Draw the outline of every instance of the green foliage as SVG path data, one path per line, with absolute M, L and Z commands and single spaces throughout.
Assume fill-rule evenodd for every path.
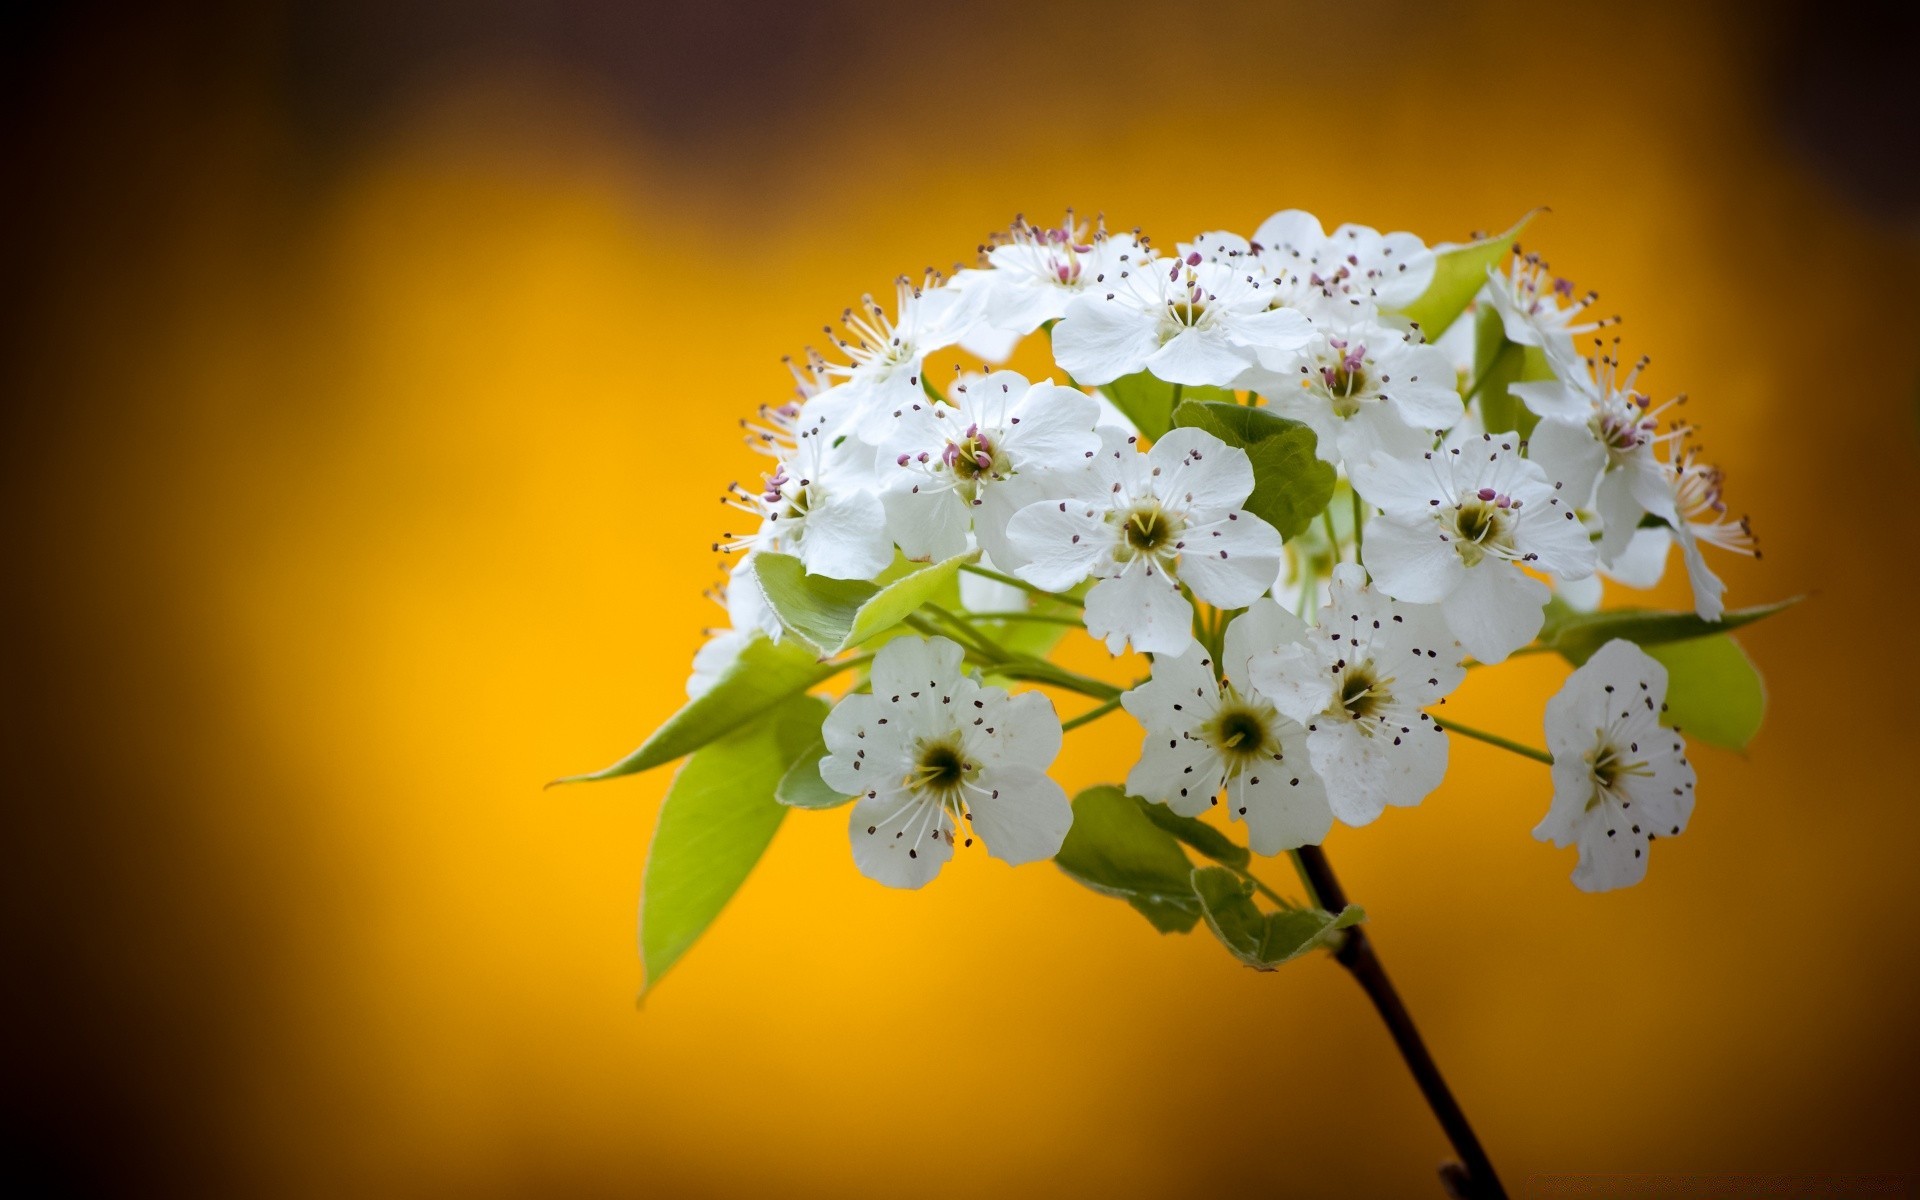
M 754 557 L 755 570 L 765 597 L 785 628 L 826 656 L 836 654 L 894 628 L 919 607 L 952 587 L 959 566 L 977 556 L 971 553 L 926 566 L 914 565 L 894 579 L 879 584 L 857 580 L 837 580 L 806 573 L 797 557 L 763 551 Z
M 1767 698 L 1762 677 L 1742 648 L 1729 636 L 1722 634 L 1709 637 L 1664 642 L 1646 647 L 1648 654 L 1666 665 L 1670 676 L 1664 720 L 1691 739 L 1743 752 L 1758 732 L 1764 717 Z
M 1250 850 L 1239 845 L 1215 828 L 1199 820 L 1177 814 L 1165 805 L 1136 799 L 1149 820 L 1204 856 L 1232 867 L 1245 868 L 1251 860 Z
M 1549 604 L 1547 622 L 1540 635 L 1540 641 L 1578 666 L 1612 639 L 1621 638 L 1645 647 L 1721 635 L 1771 616 L 1799 603 L 1800 596 L 1771 604 L 1727 611 L 1720 622 L 1707 622 L 1691 612 L 1661 611 L 1633 608 L 1578 612 L 1559 602 Z
M 816 732 L 815 739 L 794 759 L 779 781 L 774 795 L 777 801 L 790 807 L 813 809 L 830 809 L 846 803 L 853 798 L 842 795 L 828 786 L 820 775 L 819 764 L 826 755 L 826 745 Z
M 675 776 L 661 808 L 644 873 L 640 920 L 640 949 L 649 991 L 708 927 L 743 882 L 771 840 L 787 810 L 775 800 L 776 785 L 819 728 L 828 706 L 818 698 L 796 694 L 762 717 L 695 752 Z
M 1175 404 L 1175 386 L 1159 379 L 1144 370 L 1100 386 L 1099 390 L 1150 440 L 1163 436 L 1174 424 L 1172 417 Z M 1181 398 L 1233 404 L 1236 396 L 1228 389 L 1206 386 L 1190 386 L 1179 389 Z
M 1152 807 L 1110 785 L 1085 790 L 1073 800 L 1074 820 L 1055 862 L 1068 875 L 1096 892 L 1124 899 L 1162 932 L 1189 932 L 1200 919 L 1201 907 L 1191 883 L 1192 865 L 1174 835 L 1154 822 L 1143 809 Z
M 1426 291 L 1401 313 L 1418 323 L 1427 341 L 1436 341 L 1465 309 L 1487 281 L 1489 267 L 1499 264 L 1510 251 L 1519 234 L 1535 215 L 1536 210 L 1526 214 L 1511 229 L 1493 237 L 1436 251 L 1436 272 Z
M 1336 932 L 1364 920 L 1364 910 L 1350 905 L 1337 915 L 1312 907 L 1263 912 L 1252 902 L 1253 886 L 1231 870 L 1221 867 L 1200 867 L 1192 872 L 1192 890 L 1201 900 L 1206 921 L 1221 942 L 1241 961 L 1260 970 L 1271 970 L 1318 947 L 1328 945 Z
M 1184 400 L 1172 416 L 1176 427 L 1196 427 L 1246 451 L 1252 461 L 1256 484 L 1244 508 L 1273 526 L 1288 540 L 1301 534 L 1326 506 L 1333 493 L 1336 480 L 1335 468 L 1316 457 L 1317 438 L 1309 427 L 1263 408 L 1221 402 Z
M 1466 399 L 1478 406 L 1485 430 L 1495 432 L 1516 431 L 1522 438 L 1530 436 L 1539 419 L 1509 389 L 1513 383 L 1553 379 L 1553 372 L 1543 351 L 1536 347 L 1525 347 L 1507 340 L 1499 314 L 1490 306 L 1485 306 L 1476 317 L 1475 384 Z
M 757 635 L 710 690 L 682 707 L 629 755 L 600 771 L 557 779 L 554 784 L 594 782 L 637 773 L 673 761 L 702 747 L 838 672 L 838 667 L 820 662 L 810 650 L 790 640 L 776 643 Z

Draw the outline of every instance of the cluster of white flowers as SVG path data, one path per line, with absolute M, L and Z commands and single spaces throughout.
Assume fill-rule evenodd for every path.
M 958 598 L 895 627 L 824 722 L 820 780 L 853 801 L 850 829 L 858 868 L 885 884 L 917 888 L 974 839 L 1012 863 L 1051 857 L 1069 832 L 1073 809 L 1045 772 L 1062 745 L 1062 726 L 1047 695 L 1003 687 L 1021 681 L 1072 688 L 1079 676 L 998 642 L 994 631 L 1073 614 L 1110 652 L 1148 655 L 1151 674 L 1129 689 L 1081 689 L 1139 720 L 1146 737 L 1126 790 L 1190 818 L 1222 803 L 1260 855 L 1319 843 L 1336 820 L 1357 827 L 1433 793 L 1447 772 L 1449 724 L 1434 713 L 1473 667 L 1497 664 L 1541 637 L 1551 602 L 1580 610 L 1599 603 L 1599 579 L 1650 587 L 1678 544 L 1701 620 L 1720 619 L 1723 587 L 1703 551 L 1755 552 L 1745 521 L 1728 517 L 1718 470 L 1702 462 L 1690 428 L 1636 387 L 1645 362 L 1624 368 L 1616 343 L 1575 344 L 1606 325 L 1534 256 L 1446 245 L 1282 211 L 1247 236 L 1208 231 L 1164 254 L 1147 237 L 1074 222 L 1043 229 L 1021 221 L 983 250 L 979 268 L 900 281 L 890 308 L 869 296 L 845 313 L 830 352 L 795 367 L 799 398 L 749 421 L 752 442 L 774 459 L 763 480 L 728 497 L 747 519 L 718 545 L 735 556 L 725 598 L 733 627 L 703 650 L 690 691 L 708 688 L 752 638 L 792 636 L 754 565 L 763 553 L 796 557 L 808 577 L 882 583 L 917 564 L 962 560 Z M 1680 734 L 1661 725 L 1667 671 L 1632 641 L 1609 641 L 1544 708 L 1554 795 L 1535 836 L 1580 849 L 1575 884 L 1600 890 L 1638 881 L 1650 842 L 1686 827 L 1694 789 Z M 1182 401 L 1258 409 L 1277 427 L 1311 430 L 1313 449 L 1289 469 L 1329 473 L 1334 491 L 1285 538 L 1255 494 L 1287 486 L 1211 424 L 1180 420 Z M 1418 324 L 1422 305 L 1459 262 L 1479 262 L 1444 324 L 1488 327 L 1498 338 L 1448 337 Z M 1481 393 L 1494 364 L 1471 360 L 1476 340 L 1533 365 L 1492 404 Z M 1054 364 L 1046 372 L 1001 369 L 1035 333 Z M 1137 395 L 1154 396 L 1164 414 L 1145 420 Z

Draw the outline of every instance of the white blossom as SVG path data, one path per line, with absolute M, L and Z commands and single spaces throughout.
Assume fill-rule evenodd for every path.
M 1017 373 L 1002 371 L 953 387 L 947 405 L 922 396 L 879 419 L 891 425 L 879 439 L 884 501 L 893 538 L 907 558 L 941 560 L 966 551 L 969 531 L 977 531 L 981 548 L 1004 565 L 1021 561 L 1004 536 L 1007 524 L 1018 508 L 1058 491 L 1070 475 L 1080 473 L 1099 451 L 1098 404 L 1083 392 L 1047 381 L 1032 385 Z
M 844 579 L 869 579 L 892 562 L 893 546 L 886 529 L 886 511 L 876 490 L 872 448 L 848 437 L 836 448 L 825 434 L 810 429 L 799 434 L 791 454 L 777 460 L 757 492 L 733 484 L 728 503 L 760 522 L 752 532 L 738 535 L 728 532 L 714 548 L 728 552 L 768 550 L 796 555 L 809 573 Z
M 1550 359 L 1573 359 L 1573 335 L 1591 332 L 1616 323 L 1618 318 L 1603 320 L 1582 320 L 1587 310 L 1599 297 L 1592 291 L 1575 300 L 1572 282 L 1560 278 L 1549 279 L 1551 267 L 1536 254 L 1524 253 L 1516 245 L 1509 272 L 1503 275 L 1496 266 L 1488 266 L 1489 282 L 1481 294 L 1492 303 L 1501 320 L 1507 340 L 1520 345 L 1542 348 Z
M 1262 393 L 1276 413 L 1306 423 L 1316 433 L 1318 456 L 1329 462 L 1363 462 L 1374 452 L 1406 457 L 1432 446 L 1437 432 L 1454 426 L 1464 414 L 1453 366 L 1442 350 L 1420 343 L 1412 333 L 1369 319 L 1336 314 L 1315 319 L 1313 336 L 1295 352 L 1261 352 L 1261 363 L 1241 376 L 1239 384 Z
M 1328 235 L 1314 215 L 1298 210 L 1286 210 L 1272 215 L 1256 230 L 1252 242 L 1271 275 L 1291 278 L 1329 299 L 1348 296 L 1389 311 L 1403 308 L 1420 297 L 1431 283 L 1436 267 L 1436 255 L 1414 234 L 1402 232 L 1382 234 L 1366 226 L 1345 223 Z
M 916 888 L 931 880 L 954 853 L 957 838 L 970 846 L 977 835 L 994 856 L 1016 865 L 1052 857 L 1060 848 L 1073 818 L 1068 798 L 1046 772 L 1062 745 L 1062 730 L 1049 700 L 1032 690 L 1013 696 L 961 673 L 962 647 L 944 638 L 899 637 L 883 645 L 871 666 L 871 693 L 848 694 L 831 710 L 821 730 L 828 752 L 819 765 L 822 779 L 832 788 L 856 798 L 849 825 L 855 863 L 865 875 L 891 887 Z
M 1645 875 L 1649 845 L 1657 839 L 1682 833 L 1693 810 L 1695 779 L 1680 733 L 1661 724 L 1668 683 L 1666 668 L 1631 642 L 1616 639 L 1606 644 L 1572 675 L 1546 706 L 1545 735 L 1552 755 L 1553 800 L 1533 836 L 1561 848 L 1578 845 L 1578 862 L 1571 879 L 1584 891 L 1604 891 L 1637 883 Z
M 1230 386 L 1256 358 L 1256 347 L 1278 351 L 1302 347 L 1311 333 L 1306 317 L 1290 309 L 1273 307 L 1273 296 L 1262 275 L 1203 257 L 1196 251 L 1183 258 L 1135 261 L 1103 274 L 1084 294 L 1073 300 L 1052 332 L 1055 360 L 1079 382 L 1099 385 L 1145 369 L 1170 384 Z
M 1280 648 L 1251 655 L 1250 682 L 1284 715 L 1306 727 L 1310 763 L 1324 783 L 1331 812 L 1347 825 L 1362 826 L 1376 819 L 1388 805 L 1415 806 L 1441 783 L 1448 761 L 1447 739 L 1425 708 L 1438 703 L 1463 680 L 1462 649 L 1434 608 L 1399 603 L 1366 583 L 1363 570 L 1353 563 L 1334 567 L 1329 602 L 1318 614 L 1318 624 Z
M 1132 264 L 1151 258 L 1133 234 L 1108 234 L 1102 226 L 1089 227 L 1076 221 L 1071 210 L 1060 227 L 1040 228 L 1017 217 L 1009 234 L 999 235 L 982 251 L 988 267 L 957 272 L 952 287 L 978 295 L 982 327 L 1020 337 L 1064 316 L 1070 301 L 1106 276 L 1117 277 Z M 987 354 L 990 360 L 1004 355 Z
M 1177 654 L 1191 644 L 1191 606 L 1179 588 L 1183 582 L 1201 599 L 1220 608 L 1245 607 L 1266 591 L 1278 573 L 1282 541 L 1271 525 L 1240 508 L 1253 489 L 1253 470 L 1246 452 L 1195 428 L 1176 428 L 1140 455 L 1133 439 L 1103 432 L 1103 449 L 1077 478 L 1072 493 L 1025 506 L 1010 521 L 1007 536 L 1024 561 L 1013 570 L 1030 584 L 1061 592 L 1091 577 L 1099 580 L 1086 596 L 1085 627 L 1117 654 L 1129 642 L 1137 652 Z
M 1250 848 L 1266 856 L 1323 840 L 1333 820 L 1325 789 L 1310 765 L 1306 729 L 1280 712 L 1251 682 L 1248 665 L 1253 656 L 1297 639 L 1305 629 L 1300 619 L 1263 597 L 1229 624 L 1224 643 L 1225 678 L 1216 680 L 1213 660 L 1197 643 L 1178 655 L 1157 656 L 1150 680 L 1126 693 L 1122 704 L 1146 729 L 1140 759 L 1127 775 L 1127 791 L 1190 817 L 1199 815 L 1226 793 L 1230 818 L 1247 823 Z
M 1521 457 L 1516 434 L 1483 434 L 1407 460 L 1375 455 L 1365 465 L 1349 464 L 1358 494 L 1383 511 L 1364 526 L 1366 567 L 1382 591 L 1402 601 L 1439 605 L 1453 634 L 1483 663 L 1497 663 L 1538 635 L 1550 589 L 1521 569 L 1523 564 L 1568 580 L 1587 577 L 1594 567 L 1594 547 L 1572 504 L 1564 502 L 1540 466 Z
M 1672 524 L 1675 519 L 1674 502 L 1657 448 L 1683 434 L 1680 427 L 1661 432 L 1661 415 L 1684 400 L 1684 396 L 1657 407 L 1634 387 L 1645 358 L 1623 373 L 1615 356 L 1603 354 L 1594 359 L 1555 362 L 1556 379 L 1512 384 L 1509 390 L 1541 419 L 1528 441 L 1527 456 L 1563 484 L 1565 497 L 1579 508 L 1591 508 L 1599 524 L 1598 557 L 1607 564 L 1626 551 L 1645 513 Z
M 1705 620 L 1718 621 L 1724 613 L 1724 583 L 1706 563 L 1702 545 L 1711 545 L 1727 551 L 1757 558 L 1761 555 L 1747 517 L 1732 518 L 1723 498 L 1724 471 L 1700 460 L 1698 447 L 1682 444 L 1663 465 L 1666 483 L 1674 500 L 1675 518 L 1671 525 L 1674 541 L 1681 547 L 1695 601 L 1696 614 Z
M 931 272 L 919 285 L 904 277 L 898 279 L 895 316 L 891 318 L 871 295 L 863 296 L 858 309 L 846 309 L 842 318 L 845 337 L 826 331 L 849 361 L 824 364 L 823 371 L 840 382 L 811 399 L 805 407 L 809 425 L 833 437 L 852 435 L 871 442 L 877 427 L 866 419 L 922 397 L 926 356 L 959 343 L 980 320 L 980 298 L 942 284 Z

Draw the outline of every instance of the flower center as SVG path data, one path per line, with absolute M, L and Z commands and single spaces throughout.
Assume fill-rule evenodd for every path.
M 976 425 L 970 425 L 964 438 L 959 442 L 949 442 L 943 454 L 943 460 L 959 479 L 970 483 L 984 476 L 1004 476 L 1006 472 L 1005 456 L 995 445 L 992 439 Z
M 1176 540 L 1180 531 L 1177 522 L 1157 504 L 1149 503 L 1129 511 L 1123 522 L 1123 534 L 1128 557 L 1163 554 Z
M 1269 759 L 1278 753 L 1278 744 L 1269 731 L 1276 714 L 1270 705 L 1256 706 L 1241 700 L 1230 691 L 1221 708 L 1202 730 L 1203 737 L 1226 761 L 1230 774 L 1236 774 L 1244 767 L 1260 759 Z
M 1585 806 L 1589 811 L 1598 805 L 1606 795 L 1615 794 L 1621 781 L 1630 776 L 1651 776 L 1652 772 L 1645 761 L 1629 761 L 1620 748 L 1603 738 L 1585 756 L 1594 786 L 1594 792 Z
M 1330 365 L 1323 364 L 1319 369 L 1322 382 L 1331 402 L 1334 415 L 1342 420 L 1356 415 L 1373 390 L 1365 368 L 1366 345 L 1360 344 L 1350 345 L 1346 339 L 1330 338 L 1328 344 L 1340 357 Z
M 1344 672 L 1340 693 L 1340 704 L 1350 719 L 1360 721 L 1376 716 L 1391 702 L 1391 696 L 1385 689 L 1391 680 L 1379 680 L 1372 664 L 1368 662 L 1349 666 Z
M 913 757 L 913 766 L 903 781 L 904 786 L 917 793 L 930 796 L 943 804 L 957 808 L 964 785 L 978 774 L 980 765 L 967 761 L 956 734 L 945 738 L 923 740 L 916 745 Z
M 1468 565 L 1476 565 L 1491 552 L 1510 558 L 1515 549 L 1513 533 L 1513 511 L 1520 503 L 1489 488 L 1483 488 L 1455 508 L 1452 520 L 1455 550 Z

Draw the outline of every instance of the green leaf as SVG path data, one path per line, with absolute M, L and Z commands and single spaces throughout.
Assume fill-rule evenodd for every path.
M 782 804 L 792 807 L 812 809 L 830 809 L 846 803 L 853 798 L 842 795 L 828 786 L 820 775 L 819 764 L 826 755 L 826 743 L 816 734 L 814 740 L 794 760 L 780 779 L 774 797 Z
M 709 926 L 758 862 L 788 809 L 773 798 L 778 781 L 817 730 L 828 705 L 811 696 L 793 696 L 768 715 L 697 751 L 677 773 L 661 807 L 644 873 L 640 917 L 640 950 L 646 977 L 645 988 L 650 991 Z
M 1196 427 L 1248 452 L 1255 475 L 1255 486 L 1244 508 L 1274 526 L 1285 540 L 1299 536 L 1324 509 L 1333 493 L 1337 474 L 1331 465 L 1320 460 L 1316 453 L 1317 439 L 1310 427 L 1262 408 L 1221 402 L 1183 401 L 1173 416 L 1176 427 Z
M 1647 653 L 1668 667 L 1669 682 L 1664 721 L 1692 739 L 1743 752 L 1761 727 L 1766 707 L 1766 691 L 1761 676 L 1744 651 L 1730 636 L 1722 635 L 1648 646 Z
M 1193 893 L 1191 881 L 1192 864 L 1173 835 L 1150 820 L 1141 802 L 1114 786 L 1089 788 L 1073 800 L 1074 820 L 1055 862 L 1068 875 L 1094 891 L 1124 899 L 1162 932 L 1188 932 L 1200 919 L 1200 900 Z
M 1509 391 L 1510 385 L 1520 380 L 1527 365 L 1527 348 L 1506 340 L 1502 320 L 1494 307 L 1482 306 L 1476 318 L 1475 382 L 1465 399 L 1479 408 L 1484 429 L 1491 432 L 1518 431 L 1525 435 L 1531 432 L 1531 422 L 1525 431 L 1520 428 L 1524 418 L 1532 415 L 1522 402 Z
M 1179 815 L 1163 804 L 1154 803 L 1135 797 L 1152 822 L 1206 857 L 1233 867 L 1246 867 L 1250 861 L 1250 852 L 1230 839 L 1216 828 L 1197 819 Z
M 1264 914 L 1252 901 L 1252 885 L 1224 867 L 1203 867 L 1193 870 L 1192 887 L 1201 900 L 1208 925 L 1230 952 L 1247 964 L 1261 970 L 1271 970 L 1318 947 L 1328 945 L 1334 933 L 1365 919 L 1363 909 L 1349 905 L 1338 915 L 1314 908 L 1290 909 Z
M 958 567 L 978 556 L 970 552 L 935 564 L 915 567 L 882 586 L 868 581 L 832 579 L 806 573 L 798 558 L 780 553 L 762 552 L 755 556 L 756 575 L 770 605 L 786 629 L 827 655 L 839 653 L 895 627 L 926 602 L 953 584 Z
M 1511 228 L 1502 234 L 1470 243 L 1436 249 L 1436 272 L 1426 291 L 1401 313 L 1418 324 L 1429 343 L 1436 341 L 1465 309 L 1488 280 L 1488 267 L 1497 265 L 1505 258 L 1521 231 L 1540 209 L 1526 214 Z
M 1541 642 L 1579 666 L 1609 641 L 1620 637 L 1643 647 L 1725 634 L 1780 612 L 1800 602 L 1801 596 L 1778 602 L 1725 612 L 1720 622 L 1707 622 L 1691 612 L 1650 610 L 1633 608 L 1578 613 L 1562 605 L 1548 607 L 1548 621 L 1540 636 Z
M 617 762 L 599 771 L 557 779 L 547 786 L 605 780 L 641 772 L 682 757 L 736 729 L 762 713 L 838 672 L 839 666 L 820 662 L 810 650 L 790 640 L 776 643 L 757 635 L 710 690 L 683 706 L 636 749 Z
M 1163 436 L 1173 425 L 1174 393 L 1175 386 L 1159 379 L 1148 372 L 1141 371 L 1100 386 L 1099 390 L 1150 440 Z M 1183 399 L 1235 403 L 1235 394 L 1228 389 L 1206 386 L 1187 386 L 1179 390 Z

